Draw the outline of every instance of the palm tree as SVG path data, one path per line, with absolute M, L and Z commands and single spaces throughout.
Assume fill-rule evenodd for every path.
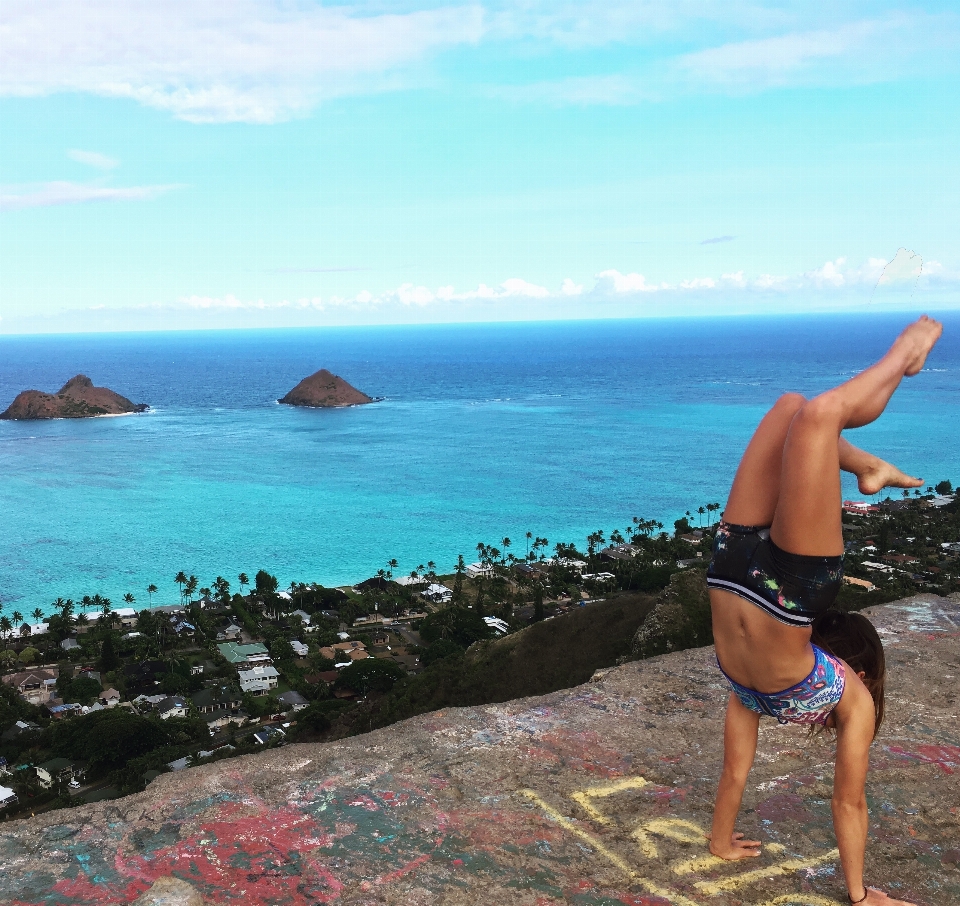
M 392 579 L 393 571 L 395 569 L 398 567 L 398 562 L 396 558 L 391 558 L 386 564 L 388 568 L 386 575 L 387 579 Z
M 196 593 L 198 585 L 198 578 L 192 574 L 187 581 L 184 591 L 186 597 L 192 601 L 192 596 Z
M 84 611 L 85 611 L 93 607 L 93 599 L 88 595 L 86 595 L 81 599 L 80 604 Z
M 33 610 L 32 614 L 31 614 L 36 623 L 41 623 L 44 615 L 42 610 L 38 607 Z
M 86 613 L 80 612 L 82 613 L 78 614 L 75 620 L 75 624 L 78 628 L 81 627 L 85 627 L 89 625 L 89 619 Z
M 23 616 L 19 611 L 14 611 L 12 615 L 12 621 L 15 626 L 18 625 L 23 624 L 24 621 Z
M 135 602 L 135 598 L 133 594 L 128 592 L 123 595 L 123 599 L 126 604 L 132 606 Z
M 698 513 L 698 523 L 702 529 L 702 522 L 703 516 L 706 511 L 704 506 L 700 506 L 697 511 Z
M 148 597 L 150 602 L 150 606 L 152 607 L 152 597 L 158 590 L 157 586 L 151 583 L 147 588 Z
M 246 573 L 241 572 L 238 577 L 238 581 L 242 595 L 244 587 L 249 585 L 249 579 Z
M 527 531 L 525 535 L 527 550 L 527 559 L 529 559 L 530 548 L 531 540 L 533 537 L 533 532 Z
M 180 591 L 181 601 L 184 597 L 184 593 L 183 589 L 188 581 L 188 579 L 183 569 L 176 574 L 174 581 L 180 587 Z
M 9 636 L 12 631 L 12 624 L 10 620 L 11 619 L 4 615 L 0 617 L 0 631 L 4 635 L 7 646 L 9 645 Z

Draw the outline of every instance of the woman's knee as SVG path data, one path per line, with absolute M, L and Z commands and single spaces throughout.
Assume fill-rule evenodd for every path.
M 815 430 L 827 429 L 836 430 L 843 427 L 844 413 L 843 402 L 837 395 L 828 391 L 804 402 L 798 409 L 791 426 L 791 431 L 798 426 L 802 429 Z
M 775 404 L 774 409 L 787 415 L 792 418 L 802 407 L 808 400 L 801 394 L 792 392 L 788 392 L 781 395 Z

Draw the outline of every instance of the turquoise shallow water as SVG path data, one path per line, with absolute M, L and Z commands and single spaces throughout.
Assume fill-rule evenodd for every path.
M 56 598 L 102 593 L 117 603 L 128 590 L 144 605 L 151 581 L 162 589 L 154 604 L 178 600 L 173 577 L 180 568 L 199 577 L 201 585 L 265 567 L 281 579 L 337 584 L 363 579 L 396 557 L 403 573 L 431 559 L 448 571 L 460 552 L 471 560 L 477 543 L 511 537 L 522 553 L 527 530 L 555 541 L 581 541 L 591 530 L 623 527 L 640 514 L 669 524 L 686 510 L 723 499 L 742 447 L 767 406 L 786 388 L 812 394 L 842 380 L 882 353 L 907 316 L 882 316 L 548 323 L 356 329 L 0 338 L 0 405 L 5 407 L 21 388 L 56 389 L 78 371 L 154 409 L 145 415 L 76 421 L 0 422 L 0 597 L 6 613 L 45 608 Z M 960 315 L 947 315 L 945 336 L 921 376 L 904 384 L 884 418 L 850 437 L 929 480 L 960 479 Z M 384 402 L 338 412 L 293 409 L 274 402 L 303 376 L 325 366 Z

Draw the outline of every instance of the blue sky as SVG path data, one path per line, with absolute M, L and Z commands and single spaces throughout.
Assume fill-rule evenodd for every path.
M 653 316 L 881 308 L 957 308 L 960 297 L 960 115 L 960 17 L 954 4 L 631 2 L 354 3 L 6 2 L 0 18 L 0 333 Z

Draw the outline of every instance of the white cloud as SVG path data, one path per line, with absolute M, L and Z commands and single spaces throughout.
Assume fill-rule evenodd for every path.
M 843 256 L 833 261 L 827 261 L 821 267 L 809 272 L 808 277 L 817 287 L 828 286 L 839 287 L 844 285 L 846 278 L 844 272 L 844 267 L 846 260 Z
M 149 200 L 180 186 L 174 185 L 136 186 L 115 188 L 65 181 L 54 181 L 28 186 L 13 186 L 0 188 L 0 210 L 17 210 L 29 208 L 100 202 Z
M 193 122 L 240 121 L 270 123 L 303 113 L 324 97 L 400 87 L 405 82 L 397 74 L 441 50 L 481 40 L 482 10 L 476 4 L 389 14 L 353 15 L 342 7 L 235 0 L 225 4 L 190 0 L 84 0 L 53 0 L 39 4 L 28 0 L 6 0 L 0 7 L 0 95 L 27 96 L 76 91 L 131 99 Z
M 763 10 L 758 4 L 736 4 L 725 16 L 723 6 L 709 3 L 694 10 L 676 5 L 673 13 L 660 16 L 655 27 L 642 23 L 648 4 L 636 4 L 640 13 L 605 15 L 601 5 L 581 10 L 579 21 L 569 13 L 527 22 L 532 34 L 547 37 L 561 45 L 578 46 L 572 36 L 579 26 L 584 46 L 604 43 L 643 44 L 681 33 L 686 44 L 696 41 L 707 46 L 681 53 L 643 55 L 626 69 L 507 85 L 487 86 L 484 93 L 520 102 L 560 105 L 630 105 L 690 94 L 716 93 L 745 94 L 780 88 L 840 86 L 886 83 L 913 76 L 945 77 L 960 70 L 960 17 L 956 13 L 896 12 L 877 18 L 842 21 L 843 11 L 836 8 Z M 728 241 L 733 238 L 725 236 L 703 242 Z
M 655 285 L 648 284 L 644 275 L 637 273 L 623 274 L 613 268 L 596 274 L 597 282 L 593 291 L 610 291 L 617 293 L 655 292 L 660 288 Z
M 713 278 L 693 278 L 682 280 L 679 285 L 680 289 L 688 290 L 693 289 L 712 289 L 716 287 L 717 283 Z
M 77 162 L 103 170 L 107 170 L 112 169 L 119 165 L 119 161 L 104 154 L 76 149 L 68 151 L 68 157 Z
M 519 278 L 510 278 L 495 287 L 482 283 L 474 290 L 458 291 L 449 284 L 435 289 L 410 283 L 377 293 L 364 289 L 351 296 L 306 297 L 295 300 L 242 300 L 234 295 L 212 296 L 195 295 L 181 298 L 178 307 L 199 310 L 269 311 L 273 310 L 379 312 L 383 313 L 432 309 L 437 313 L 447 314 L 459 307 L 477 310 L 473 303 L 510 303 L 517 303 L 519 308 L 495 310 L 547 314 L 560 306 L 585 303 L 626 302 L 644 300 L 657 308 L 648 310 L 666 314 L 679 312 L 680 299 L 722 300 L 736 304 L 735 300 L 775 294 L 783 298 L 787 292 L 816 291 L 816 296 L 834 300 L 839 305 L 868 301 L 887 303 L 870 292 L 887 261 L 873 257 L 859 267 L 851 266 L 845 257 L 839 257 L 805 273 L 788 276 L 764 274 L 752 279 L 745 277 L 743 270 L 724 274 L 720 277 L 690 277 L 671 283 L 650 283 L 644 275 L 636 272 L 624 274 L 612 268 L 596 274 L 594 285 L 588 289 L 567 277 L 556 292 Z M 925 289 L 960 285 L 960 272 L 950 272 L 937 263 L 936 277 Z M 912 296 L 905 295 L 888 300 L 908 305 Z

